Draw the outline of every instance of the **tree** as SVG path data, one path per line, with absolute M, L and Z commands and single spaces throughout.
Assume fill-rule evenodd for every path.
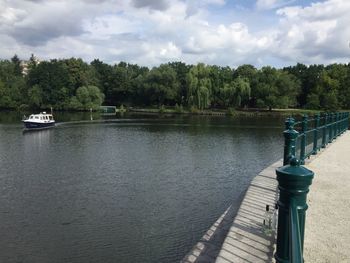
M 22 69 L 20 64 L 21 62 L 18 56 L 15 54 L 11 59 L 11 60 L 14 65 L 14 75 L 17 76 L 22 76 Z
M 71 97 L 70 107 L 71 109 L 82 110 L 90 110 L 88 109 L 98 110 L 100 106 L 101 106 L 104 99 L 104 94 L 100 91 L 98 87 L 94 86 L 83 86 L 78 88 L 76 92 L 76 96 Z
M 174 69 L 175 73 L 176 73 L 176 77 L 179 83 L 179 87 L 178 98 L 176 98 L 177 102 L 181 104 L 184 104 L 185 101 L 184 101 L 187 97 L 187 75 L 191 67 L 190 65 L 186 65 L 185 63 L 181 62 L 172 62 L 167 64 Z
M 43 107 L 54 106 L 61 101 L 62 101 L 62 97 L 60 93 L 61 88 L 66 87 L 68 88 L 69 92 L 67 95 L 69 97 L 73 96 L 75 91 L 74 87 L 71 84 L 70 78 L 70 74 L 66 64 L 62 61 L 56 60 L 49 61 L 43 61 L 29 72 L 27 78 L 27 84 L 31 87 L 37 85 L 41 88 L 43 96 L 42 99 L 42 103 Z
M 199 109 L 207 108 L 210 104 L 211 100 L 211 80 L 209 77 L 210 68 L 203 63 L 199 63 L 191 68 L 187 76 L 188 82 L 188 93 L 187 91 L 188 96 L 187 100 L 189 106 L 195 106 Z
M 221 95 L 221 99 L 224 101 L 224 105 L 227 107 L 241 107 L 245 105 L 248 101 L 250 96 L 250 92 L 251 92 L 249 83 L 246 79 L 242 79 L 240 76 L 233 81 L 230 82 L 232 83 L 226 83 L 220 90 Z
M 330 74 L 325 70 L 321 73 L 321 75 L 317 84 L 320 96 L 320 103 L 322 108 L 330 110 L 335 110 L 339 108 L 338 96 L 338 92 L 340 84 L 338 79 L 335 79 L 331 78 Z
M 97 85 L 98 83 L 97 77 L 97 73 L 93 67 L 89 67 L 89 65 L 79 58 L 69 58 L 71 59 L 66 59 L 61 62 L 66 65 L 66 68 L 68 72 L 69 82 L 70 82 L 67 87 L 71 89 L 73 93 L 78 87 L 92 85 Z
M 40 109 L 43 101 L 43 94 L 42 90 L 39 85 L 36 84 L 28 90 L 28 97 L 29 101 L 28 102 L 29 106 L 33 108 L 37 108 Z
M 299 93 L 300 87 L 300 81 L 296 77 L 291 75 L 287 72 L 270 67 L 263 67 L 258 73 L 258 81 L 255 93 L 259 106 L 268 107 L 270 111 L 274 107 L 282 108 L 286 108 L 296 106 L 297 102 L 297 97 Z
M 174 69 L 170 65 L 166 64 L 163 64 L 158 67 L 154 67 L 145 77 L 144 90 L 146 95 L 149 99 L 149 103 L 153 104 L 154 103 L 161 105 L 165 103 L 175 105 L 176 100 L 179 96 L 179 91 L 180 85 L 177 79 L 176 73 Z
M 2 94 L 0 100 L 0 107 L 5 108 L 12 108 L 12 109 L 16 108 L 25 101 L 25 96 L 23 96 L 26 92 L 26 85 L 25 80 L 20 73 L 20 75 L 15 75 L 15 69 L 16 65 L 11 61 L 5 60 L 0 62 L 0 80 L 2 83 Z
M 98 81 L 98 86 L 101 90 L 106 96 L 106 103 L 109 105 L 113 104 L 113 103 L 109 95 L 112 87 L 112 81 L 113 67 L 97 59 L 94 59 L 90 64 L 96 73 L 96 77 Z

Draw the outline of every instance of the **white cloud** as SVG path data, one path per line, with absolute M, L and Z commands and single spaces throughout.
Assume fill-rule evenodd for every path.
M 275 42 L 281 56 L 290 60 L 297 60 L 306 63 L 315 63 L 348 62 L 350 53 L 349 44 L 350 29 L 348 26 L 350 23 L 350 1 L 331 0 L 325 2 L 313 4 L 307 7 L 287 7 L 276 11 L 281 17 L 280 31 L 279 36 Z
M 272 61 L 278 65 L 288 65 L 296 62 L 313 63 L 347 62 L 349 57 L 350 15 L 350 1 L 333 0 L 312 4 L 306 7 L 290 6 L 278 9 L 274 14 L 269 10 L 268 15 L 275 16 L 275 22 L 264 26 L 260 20 L 250 21 L 250 24 L 261 23 L 258 30 L 254 30 L 234 16 L 229 22 L 212 19 L 212 5 L 219 9 L 225 7 L 225 0 L 190 1 L 175 0 L 158 2 L 149 0 L 141 5 L 138 1 L 107 0 L 103 1 L 91 0 L 63 1 L 22 1 L 18 0 L 8 1 L 0 0 L 0 46 L 1 44 L 0 57 L 9 58 L 16 52 L 21 58 L 28 58 L 32 52 L 43 59 L 77 56 L 89 61 L 96 58 L 112 63 L 123 61 L 151 66 L 170 61 L 183 61 L 190 63 L 204 62 L 209 64 L 228 65 L 232 66 L 247 63 L 263 65 Z M 263 9 L 274 8 L 291 2 L 277 0 L 257 1 Z M 261 12 L 253 7 L 254 10 L 242 10 L 238 12 L 257 12 L 261 16 L 267 12 Z M 195 10 L 188 12 L 195 6 Z

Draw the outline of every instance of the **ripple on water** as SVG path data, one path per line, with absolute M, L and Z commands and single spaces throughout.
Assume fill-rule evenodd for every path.
M 158 119 L 96 121 L 92 123 L 80 122 L 58 124 L 57 128 L 23 135 L 21 131 L 22 125 L 0 124 L 0 221 L 0 262 L 177 262 L 182 258 L 231 203 L 238 206 L 240 198 L 252 178 L 259 171 L 280 157 L 282 141 L 280 129 L 276 129 L 276 120 L 263 121 L 257 120 L 235 122 L 228 118 L 183 118 L 171 120 Z

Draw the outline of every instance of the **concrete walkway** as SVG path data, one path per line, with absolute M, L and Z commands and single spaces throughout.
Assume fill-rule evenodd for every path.
M 350 262 L 350 163 L 350 133 L 349 131 L 336 139 L 333 143 L 329 144 L 325 150 L 314 157 L 314 159 L 305 166 L 316 173 L 308 195 L 308 201 L 309 209 L 307 209 L 304 249 L 304 256 L 305 262 Z

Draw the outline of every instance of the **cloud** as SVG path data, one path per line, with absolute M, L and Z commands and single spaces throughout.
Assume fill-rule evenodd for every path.
M 33 53 L 42 59 L 59 58 L 77 56 L 89 61 L 95 58 L 111 63 L 125 61 L 147 66 L 153 66 L 172 61 L 182 61 L 192 64 L 200 62 L 211 64 L 236 66 L 247 62 L 258 66 L 268 64 L 282 66 L 299 62 L 308 64 L 317 63 L 347 62 L 350 55 L 349 41 L 350 5 L 348 1 L 332 0 L 301 6 L 287 6 L 274 11 L 259 10 L 254 6 L 230 12 L 225 12 L 229 7 L 225 1 L 219 0 L 194 1 L 190 0 L 156 1 L 138 1 L 106 0 L 102 1 L 92 0 L 63 1 L 45 0 L 37 1 L 0 0 L 0 46 L 0 58 L 10 58 L 15 53 L 26 59 Z M 290 1 L 265 1 L 265 7 L 285 3 Z
M 47 1 L 42 0 L 34 1 L 23 1 L 15 0 L 10 2 L 8 1 L 0 0 L 0 4 L 3 8 L 0 11 L 0 33 L 11 36 L 19 42 L 26 45 L 33 46 L 43 45 L 53 39 L 63 36 L 79 36 L 85 33 L 83 26 L 85 19 L 93 20 L 96 17 L 106 12 L 111 6 L 115 6 L 115 10 L 118 11 L 118 1 L 103 1 L 99 4 L 94 0 L 68 1 Z M 87 1 L 91 4 L 86 4 Z
M 348 26 L 350 23 L 349 11 L 350 13 L 350 4 L 348 1 L 334 0 L 312 4 L 306 7 L 288 7 L 278 10 L 277 14 L 281 16 L 280 31 L 279 35 L 275 42 L 281 56 L 292 60 L 296 60 L 307 63 L 331 63 L 336 61 L 341 62 L 347 62 L 350 54 L 349 43 L 350 29 Z
M 132 4 L 137 8 L 142 8 L 147 7 L 151 9 L 160 10 L 166 10 L 169 6 L 170 5 L 168 1 L 164 0 L 132 0 Z

